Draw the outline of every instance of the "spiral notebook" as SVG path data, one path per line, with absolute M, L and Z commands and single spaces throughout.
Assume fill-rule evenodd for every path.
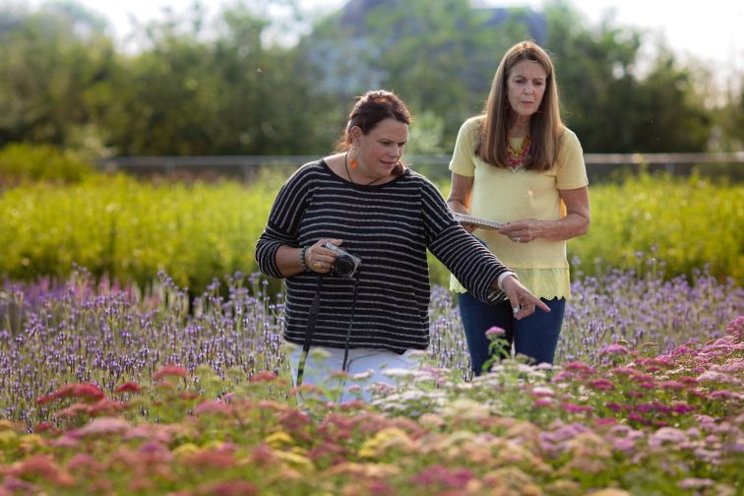
M 475 225 L 482 228 L 491 229 L 497 229 L 501 227 L 503 223 L 493 220 L 468 215 L 459 213 L 453 212 L 455 219 L 462 224 L 466 223 Z

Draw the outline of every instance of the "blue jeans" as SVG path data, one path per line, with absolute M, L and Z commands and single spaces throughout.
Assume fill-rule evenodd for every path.
M 483 366 L 491 357 L 490 340 L 485 334 L 487 330 L 494 326 L 502 327 L 505 332 L 504 338 L 507 342 L 506 350 L 510 350 L 513 344 L 515 354 L 520 354 L 529 357 L 532 363 L 553 363 L 564 315 L 566 301 L 563 297 L 550 300 L 542 299 L 552 311 L 546 312 L 538 309 L 530 316 L 517 321 L 513 316 L 509 300 L 493 305 L 476 300 L 470 293 L 459 294 L 459 310 L 464 329 L 473 372 L 478 376 L 483 370 Z

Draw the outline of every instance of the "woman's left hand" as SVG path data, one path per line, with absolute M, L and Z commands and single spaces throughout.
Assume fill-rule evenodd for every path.
M 527 243 L 536 239 L 540 231 L 541 221 L 536 219 L 523 219 L 516 221 L 510 222 L 503 225 L 499 228 L 499 233 L 509 237 L 512 242 L 519 243 Z
M 539 308 L 546 312 L 550 312 L 550 308 L 546 304 L 524 287 L 516 277 L 510 276 L 505 278 L 502 284 L 503 291 L 505 292 L 512 306 L 514 317 L 519 320 L 532 314 Z

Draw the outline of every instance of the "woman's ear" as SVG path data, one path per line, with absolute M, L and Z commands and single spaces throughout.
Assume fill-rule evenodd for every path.
M 349 131 L 349 135 L 352 141 L 353 142 L 361 138 L 362 134 L 363 134 L 361 128 L 358 126 L 353 126 Z

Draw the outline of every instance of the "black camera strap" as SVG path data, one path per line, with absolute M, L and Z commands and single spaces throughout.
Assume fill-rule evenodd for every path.
M 304 375 L 304 370 L 311 345 L 320 305 L 320 294 L 324 277 L 320 274 L 318 285 L 312 302 L 309 311 L 307 328 L 303 348 L 298 365 L 296 387 L 301 386 Z M 355 273 L 354 282 L 351 314 L 347 330 L 344 351 L 344 356 L 342 366 L 343 371 L 347 370 L 351 333 L 355 312 L 357 300 L 359 281 L 359 275 L 360 269 Z
M 359 273 L 361 269 L 358 269 L 355 275 L 355 279 L 353 291 L 353 298 L 352 303 L 351 314 L 347 331 L 345 345 L 344 357 L 342 365 L 342 370 L 347 371 L 349 349 L 350 347 L 350 341 L 351 331 L 354 319 L 358 291 L 359 281 Z
M 309 311 L 307 328 L 301 356 L 298 365 L 298 370 L 297 374 L 296 387 L 301 386 L 304 373 L 304 369 L 313 336 L 320 304 L 320 292 L 324 276 L 320 275 L 318 285 L 312 302 Z

